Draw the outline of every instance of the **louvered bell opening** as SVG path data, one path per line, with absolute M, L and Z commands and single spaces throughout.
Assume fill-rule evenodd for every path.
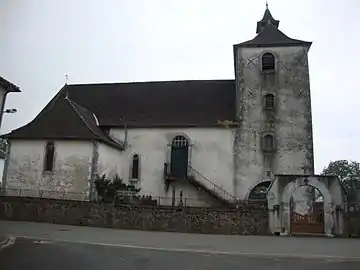
M 269 53 L 265 53 L 262 58 L 262 70 L 267 71 L 275 70 L 275 58 L 273 54 Z

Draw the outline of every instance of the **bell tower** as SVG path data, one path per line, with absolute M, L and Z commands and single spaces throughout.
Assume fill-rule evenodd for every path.
M 267 181 L 271 181 L 275 174 L 314 174 L 313 142 L 308 57 L 308 52 L 311 46 L 311 42 L 304 41 L 290 38 L 278 29 L 280 21 L 274 19 L 267 5 L 263 17 L 257 24 L 256 35 L 253 39 L 234 45 L 234 59 L 235 73 L 237 118 L 240 124 L 236 132 L 235 147 L 235 173 L 234 177 L 236 196 L 240 199 L 246 199 L 250 191 L 257 185 Z

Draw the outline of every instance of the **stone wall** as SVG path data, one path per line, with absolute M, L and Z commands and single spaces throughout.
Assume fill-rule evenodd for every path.
M 345 219 L 345 236 L 347 236 L 353 238 L 360 238 L 360 204 L 349 204 L 348 207 L 348 212 L 344 215 Z
M 244 48 L 235 46 L 235 65 L 237 117 L 240 121 L 240 127 L 236 130 L 234 150 L 235 154 L 235 173 L 236 197 L 243 199 L 250 187 L 265 181 L 269 181 L 275 174 L 314 174 L 314 168 L 312 122 L 310 95 L 309 72 L 308 66 L 307 49 L 300 46 Z M 275 57 L 275 72 L 262 72 L 261 57 L 266 52 L 272 53 Z M 274 136 L 275 152 L 263 154 L 262 147 L 265 133 Z M 274 94 L 274 108 L 270 111 L 264 109 L 266 94 Z
M 49 199 L 14 197 L 0 197 L 0 219 L 5 220 L 42 222 L 62 224 L 117 228 L 122 229 L 130 229 L 195 233 L 224 234 L 264 235 L 268 234 L 268 214 L 266 205 L 260 204 L 241 204 L 238 209 L 183 208 L 174 207 L 115 206 L 89 202 L 72 201 Z
M 39 190 L 47 190 L 46 196 L 56 196 L 63 193 L 72 194 L 73 199 L 83 200 L 84 197 L 82 193 L 87 193 L 89 190 L 89 180 L 91 177 L 91 167 L 92 161 L 93 145 L 91 141 L 58 140 L 53 142 L 55 146 L 55 153 L 54 158 L 53 171 L 44 171 L 45 152 L 47 141 L 43 140 L 14 140 L 11 143 L 8 165 L 5 169 L 3 188 L 7 188 L 7 193 L 12 194 L 22 188 L 22 196 L 30 196 L 34 197 L 39 196 Z

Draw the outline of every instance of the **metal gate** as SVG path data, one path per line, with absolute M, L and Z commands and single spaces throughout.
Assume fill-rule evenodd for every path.
M 324 219 L 323 202 L 313 202 L 309 212 L 305 214 L 301 214 L 294 211 L 294 206 L 291 202 L 291 215 L 290 217 L 291 221 L 290 228 L 292 233 L 303 233 L 324 234 Z

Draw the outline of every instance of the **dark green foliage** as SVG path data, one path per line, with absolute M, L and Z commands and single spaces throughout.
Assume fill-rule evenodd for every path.
M 136 188 L 132 185 L 125 184 L 122 179 L 118 176 L 117 175 L 111 180 L 107 179 L 105 174 L 101 176 L 98 176 L 96 180 L 95 181 L 95 187 L 97 192 L 98 198 L 99 201 L 104 202 L 112 202 L 116 199 L 117 195 L 123 193 L 135 195 L 141 190 Z
M 323 170 L 322 175 L 337 175 L 344 185 L 347 190 L 348 194 L 348 202 L 360 202 L 360 163 L 355 161 L 341 160 L 337 160 L 339 161 L 334 161 L 330 162 L 328 166 Z

